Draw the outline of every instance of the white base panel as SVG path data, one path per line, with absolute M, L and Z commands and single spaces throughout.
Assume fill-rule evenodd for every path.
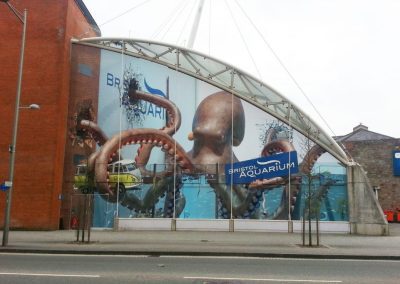
M 177 219 L 176 222 L 176 230 L 179 231 L 229 231 L 229 220 L 227 219 L 195 219 L 197 220 L 189 219 Z
M 153 230 L 168 231 L 173 230 L 174 220 L 166 218 L 118 218 L 117 223 L 117 230 Z M 259 220 L 237 219 L 233 221 L 233 231 L 242 232 L 288 232 L 290 227 L 288 221 L 282 220 Z M 229 231 L 229 219 L 176 219 L 176 231 Z M 349 222 L 338 222 L 320 221 L 320 233 L 337 233 L 346 234 L 350 233 L 350 226 Z M 292 221 L 293 225 L 293 233 L 300 233 L 302 230 L 302 221 Z M 312 222 L 312 230 L 315 231 L 316 227 L 315 222 Z M 308 230 L 308 222 L 306 222 L 306 230 Z
M 116 229 L 119 230 L 150 230 L 171 231 L 172 227 L 171 228 L 172 224 L 171 220 L 173 219 L 163 218 L 118 218 L 117 222 L 118 226 Z
M 319 229 L 321 233 L 332 233 L 345 234 L 349 234 L 351 233 L 350 228 L 350 224 L 349 222 L 339 221 L 320 221 L 319 224 Z M 293 221 L 293 232 L 297 233 L 301 233 L 303 224 L 302 221 L 299 221 L 295 220 L 297 221 Z M 311 223 L 312 231 L 316 233 L 316 223 L 317 222 L 313 221 Z M 306 220 L 305 225 L 305 229 L 307 233 L 308 230 L 308 223 Z
M 238 220 L 234 220 L 234 231 L 238 231 L 271 232 L 288 232 L 288 221 L 282 220 L 256 220 L 240 219 L 236 219 Z

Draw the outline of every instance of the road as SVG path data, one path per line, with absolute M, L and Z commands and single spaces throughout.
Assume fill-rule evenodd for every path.
M 166 256 L 157 257 L 141 256 L 111 256 L 20 254 L 0 254 L 0 283 L 5 284 L 28 283 L 32 284 L 39 283 L 83 283 L 87 284 L 114 283 L 399 283 L 400 261 L 356 260 L 327 260 L 268 258 L 214 257 L 188 257 Z

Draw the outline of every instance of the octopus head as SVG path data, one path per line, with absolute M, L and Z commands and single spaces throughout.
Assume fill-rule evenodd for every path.
M 189 134 L 189 140 L 206 139 L 221 144 L 230 144 L 231 138 L 232 136 L 234 146 L 239 146 L 243 139 L 245 128 L 245 119 L 243 107 L 240 99 L 229 93 L 224 91 L 220 91 L 207 97 L 202 101 L 197 109 L 193 120 L 192 129 L 193 132 Z

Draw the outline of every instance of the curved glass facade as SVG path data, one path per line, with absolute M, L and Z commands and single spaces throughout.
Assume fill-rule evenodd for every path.
M 299 220 L 308 214 L 325 221 L 347 221 L 348 217 L 346 165 L 348 161 L 341 148 L 310 119 L 289 101 L 269 87 L 233 67 L 195 52 L 157 43 L 124 40 L 88 39 L 74 45 L 71 87 L 72 94 L 77 100 L 69 107 L 76 118 L 70 126 L 74 135 L 71 151 L 75 175 L 69 178 L 73 194 L 94 193 L 94 212 L 93 227 L 111 227 L 115 216 L 132 218 L 226 219 Z M 296 167 L 281 175 L 277 172 L 286 165 L 277 158 L 286 153 L 295 153 Z M 228 173 L 237 165 L 241 176 L 247 175 L 251 181 L 234 183 Z M 98 89 L 87 91 L 84 80 L 97 81 Z M 269 177 L 256 176 L 261 171 L 276 175 Z M 253 166 L 240 166 L 243 161 L 259 163 Z M 88 91 L 92 101 L 79 96 Z M 98 70 L 91 70 L 94 59 L 98 64 Z M 288 165 L 294 163 L 290 155 Z M 272 165 L 263 168 L 262 163 Z M 96 57 L 90 56 L 92 50 Z

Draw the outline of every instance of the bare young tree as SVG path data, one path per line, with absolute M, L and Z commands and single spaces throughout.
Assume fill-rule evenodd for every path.
M 306 134 L 303 139 L 301 144 L 303 157 L 300 168 L 301 175 L 302 173 L 303 184 L 305 183 L 307 190 L 305 194 L 305 205 L 303 211 L 303 245 L 305 245 L 305 222 L 308 221 L 308 246 L 312 246 L 312 221 L 315 220 L 316 226 L 317 246 L 319 246 L 320 235 L 319 228 L 319 223 L 321 203 L 325 197 L 329 188 L 332 183 L 332 179 L 324 179 L 324 183 L 321 185 L 321 175 L 315 171 L 315 164 L 317 160 L 325 151 L 322 147 L 315 143 L 313 138 L 316 134 L 312 131 L 311 127 L 308 127 Z

